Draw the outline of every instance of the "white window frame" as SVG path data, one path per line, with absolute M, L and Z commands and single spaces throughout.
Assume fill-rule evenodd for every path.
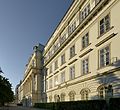
M 86 33 L 82 38 L 82 49 L 86 48 L 89 44 L 89 33 Z
M 110 24 L 111 26 L 110 19 L 110 14 L 107 14 L 105 17 L 100 20 L 99 25 L 99 34 L 102 35 L 107 31 L 110 29 Z
M 88 74 L 89 72 L 89 57 L 87 57 L 83 59 L 82 62 L 82 75 Z
M 74 44 L 71 48 L 70 46 L 70 58 L 74 57 L 75 55 L 75 46 Z
M 75 65 L 74 65 L 70 67 L 69 79 L 71 80 L 75 79 Z
M 110 44 L 104 47 L 99 50 L 99 68 L 101 68 L 109 65 L 110 63 Z
M 65 81 L 65 72 L 64 70 L 61 74 L 61 83 L 64 83 Z

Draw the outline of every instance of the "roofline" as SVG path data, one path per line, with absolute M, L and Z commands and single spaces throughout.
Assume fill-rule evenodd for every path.
M 76 0 L 73 0 L 69 7 L 66 11 L 62 18 L 59 22 L 55 28 L 53 32 L 45 44 L 45 47 L 47 45 L 50 40 L 57 29 L 64 18 L 68 12 L 75 1 Z

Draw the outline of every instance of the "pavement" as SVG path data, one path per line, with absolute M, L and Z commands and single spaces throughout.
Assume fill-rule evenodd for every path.
M 44 109 L 33 108 L 31 107 L 32 108 L 28 107 L 15 106 L 9 106 L 7 107 L 0 107 L 0 110 L 46 110 Z

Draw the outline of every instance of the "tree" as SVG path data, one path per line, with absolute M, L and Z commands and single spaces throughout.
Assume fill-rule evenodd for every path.
M 12 90 L 12 86 L 7 78 L 4 77 L 0 75 L 0 104 L 3 105 L 4 105 L 4 103 L 12 102 L 14 99 L 14 94 Z

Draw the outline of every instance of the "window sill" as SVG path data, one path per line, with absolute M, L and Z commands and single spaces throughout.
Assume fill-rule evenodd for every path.
M 87 72 L 89 73 L 82 73 L 81 77 L 87 75 L 91 73 L 92 72 Z
M 90 49 L 86 51 L 79 56 L 80 58 L 92 51 L 93 49 L 90 48 Z
M 102 34 L 101 34 L 96 38 L 98 39 L 104 35 L 112 29 L 115 27 L 113 26 L 111 27 L 106 31 Z
M 85 47 L 80 50 L 81 51 L 85 50 L 87 47 L 91 45 L 91 43 L 89 43 L 88 46 Z
M 69 60 L 70 60 L 78 54 L 75 54 L 75 55 L 69 58 Z
M 67 62 L 65 62 L 61 64 L 61 66 L 65 64 Z
M 98 68 L 97 70 L 103 69 L 110 66 L 111 64 L 111 63 L 105 66 L 99 67 Z

